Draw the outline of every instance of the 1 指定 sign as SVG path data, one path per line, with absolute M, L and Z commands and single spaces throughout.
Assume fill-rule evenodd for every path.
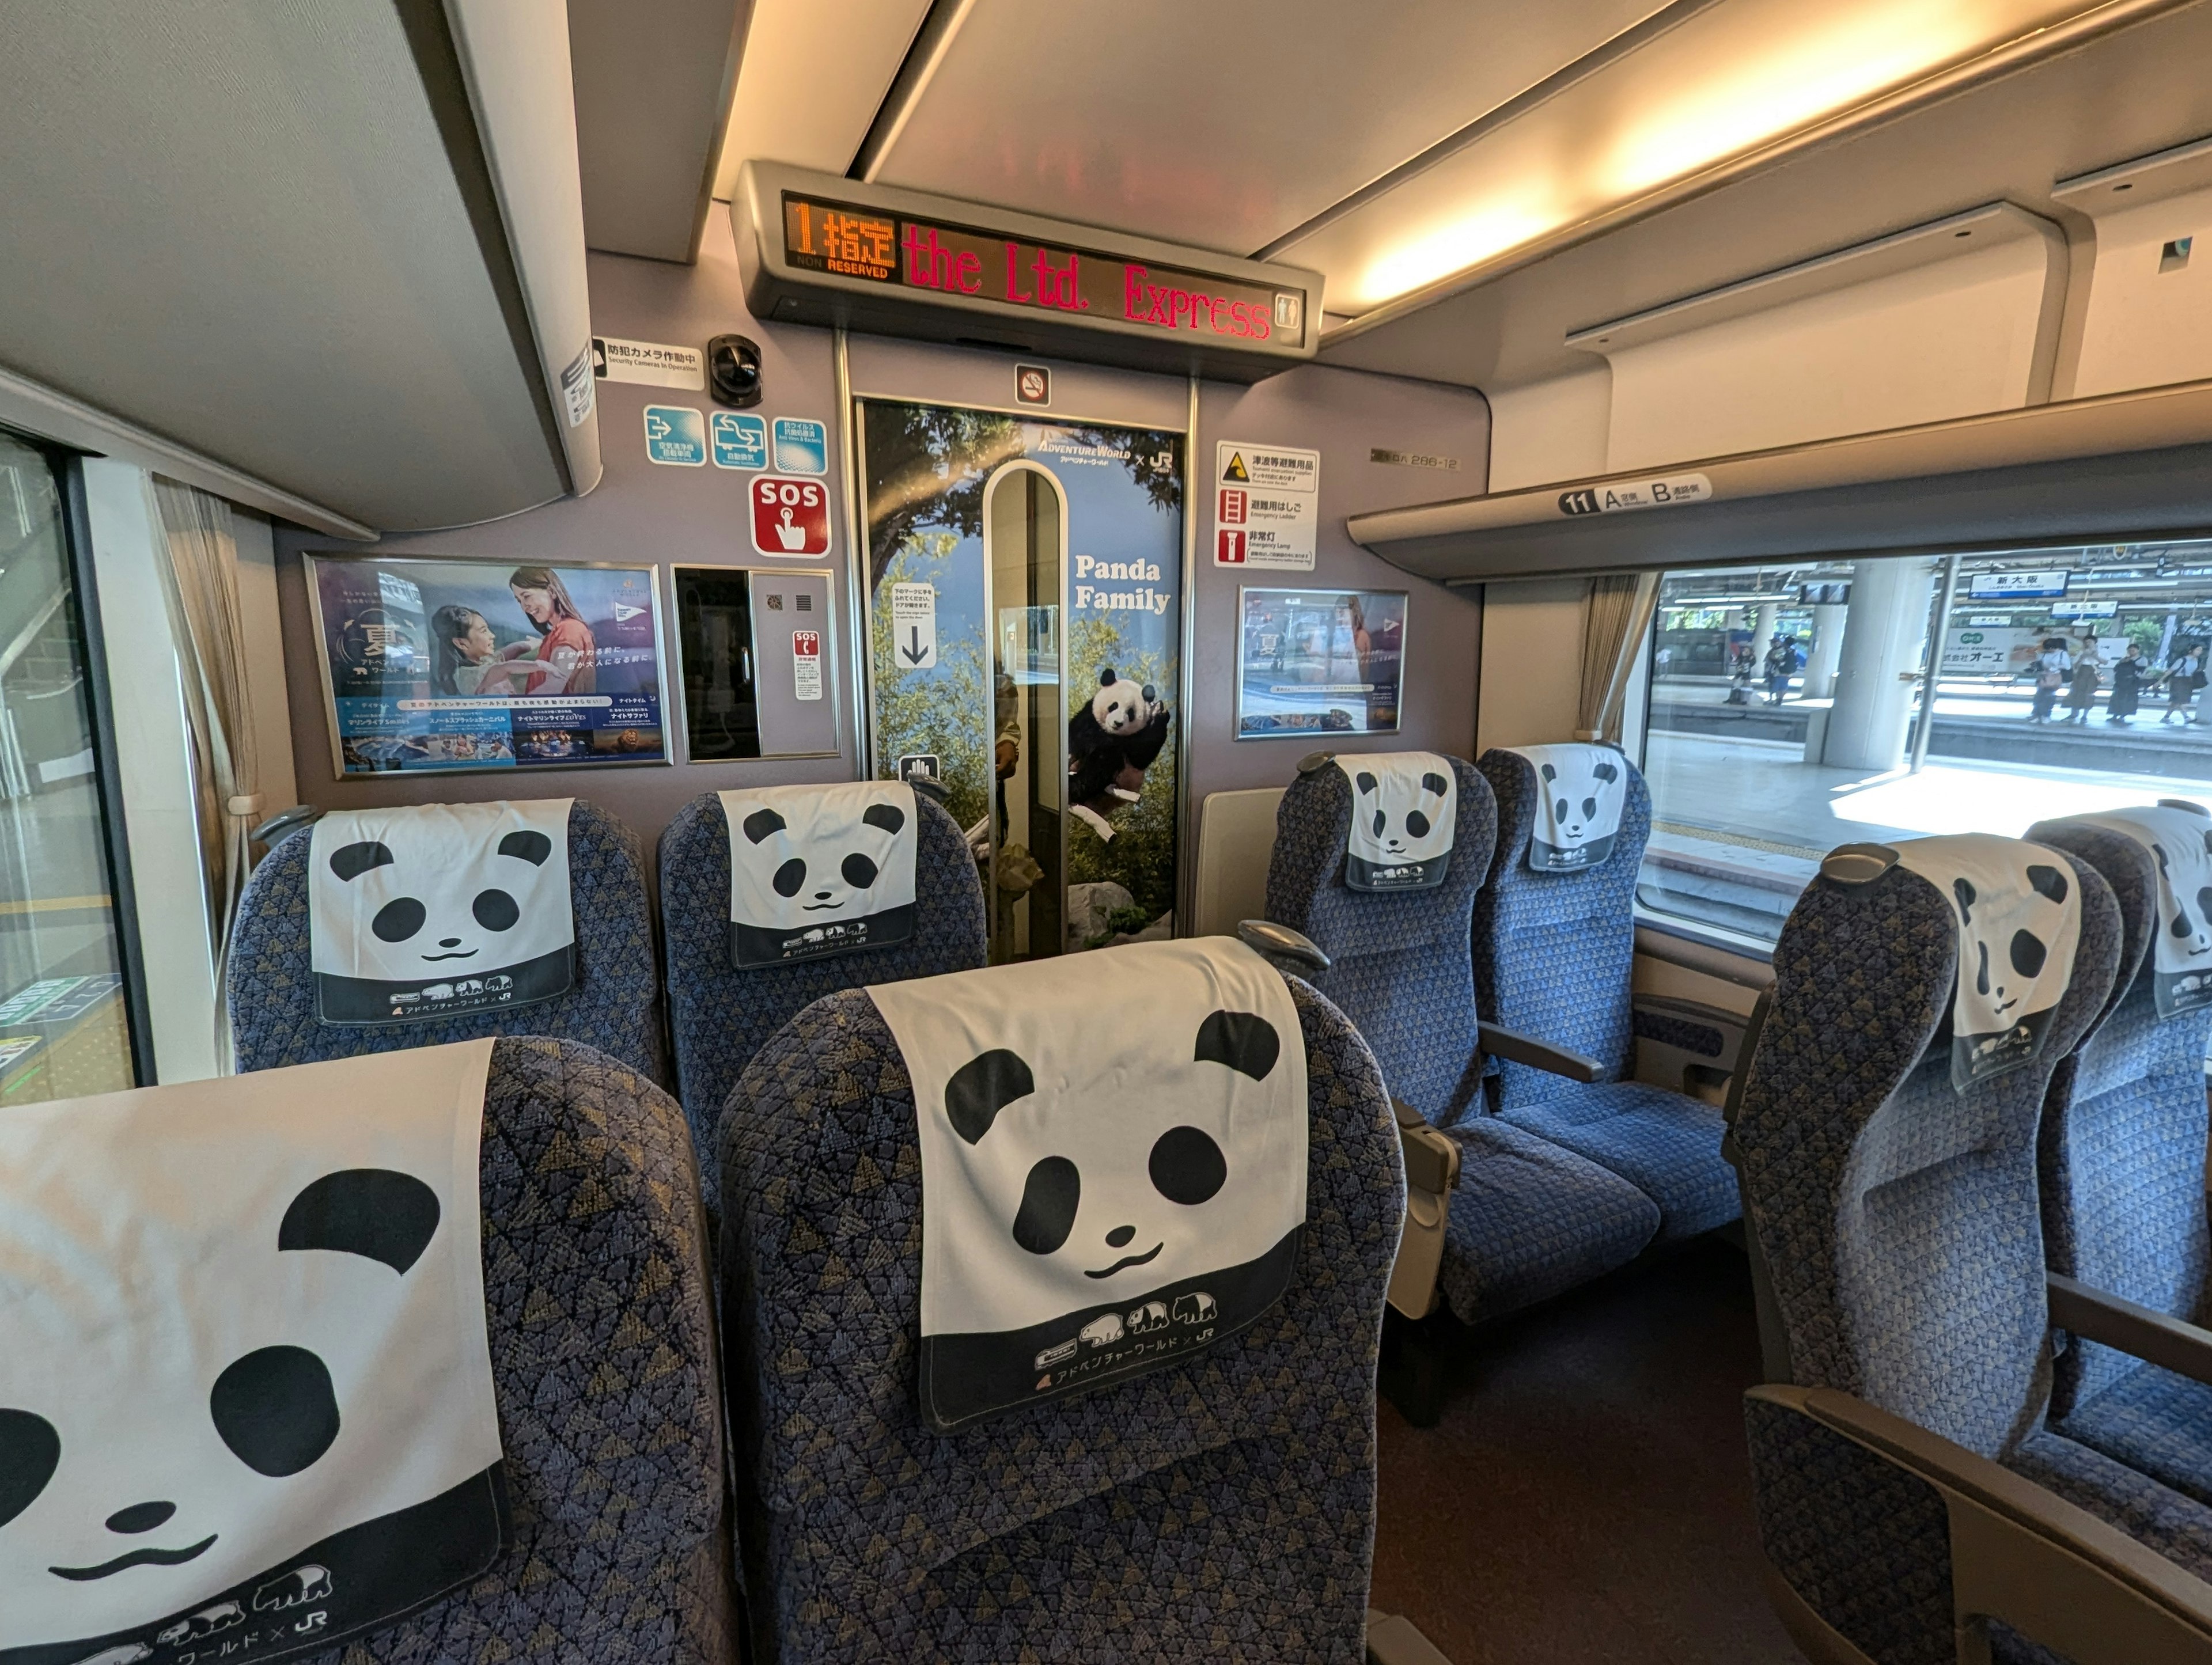
M 705 422 L 701 411 L 696 408 L 648 405 L 644 409 L 644 427 L 649 460 L 659 465 L 696 467 L 704 465 L 708 459 Z
M 769 459 L 769 438 L 766 420 L 758 416 L 718 410 L 712 414 L 713 462 L 720 468 L 758 471 L 767 469 Z
M 703 353 L 700 349 L 611 337 L 592 338 L 592 370 L 598 379 L 691 391 L 702 391 L 706 386 Z
M 780 473 L 818 476 L 826 475 L 828 461 L 826 426 L 821 422 L 780 416 L 774 422 L 774 463 Z
M 750 487 L 753 545 L 757 552 L 772 556 L 816 556 L 828 554 L 830 545 L 828 490 L 823 481 L 764 476 L 755 478 Z
M 799 630 L 793 633 L 793 646 L 795 699 L 801 702 L 820 701 L 823 697 L 823 679 L 821 665 L 821 640 L 819 631 Z
M 1216 565 L 1310 571 L 1315 568 L 1318 524 L 1319 451 L 1225 441 L 1218 443 L 1215 489 L 1215 562 Z
M 903 671 L 933 668 L 937 663 L 936 593 L 934 584 L 927 582 L 895 582 L 891 586 L 891 611 L 894 664 Z

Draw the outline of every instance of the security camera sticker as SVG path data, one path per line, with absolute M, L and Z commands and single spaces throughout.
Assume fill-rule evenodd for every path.
M 1958 1090 L 2037 1060 L 2057 1006 L 2069 986 L 2079 939 L 2081 908 L 2077 877 L 2064 854 L 2040 845 L 1987 835 L 1965 835 L 1903 842 L 1894 846 L 1901 865 L 1936 886 L 1952 904 L 1960 934 L 1953 1015 L 1952 1080 Z
M 1551 872 L 1571 872 L 1598 866 L 1610 855 L 1626 803 L 1627 767 L 1620 751 L 1587 742 L 1509 748 L 1531 764 L 1540 789 L 1527 863 L 1534 871 Z
M 486 1330 L 478 1185 L 479 1134 L 491 1042 L 400 1051 L 9 1110 L 0 1132 L 0 1665 L 195 1665 L 324 1653 L 466 1584 L 497 1563 L 505 1537 L 501 1440 Z
M 871 987 L 869 993 L 894 1034 L 914 1085 L 922 1182 L 921 1401 L 930 1425 L 944 1431 L 999 1412 L 1179 1362 L 1243 1329 L 1279 1298 L 1291 1278 L 1305 1213 L 1308 1147 L 1306 1055 L 1296 1012 L 1281 975 L 1232 938 L 1130 944 L 1095 953 Z M 1101 1006 L 1102 967 L 1115 991 Z
M 773 965 L 890 945 L 910 939 L 915 923 L 917 811 L 912 787 L 902 781 L 862 781 L 829 786 L 756 788 L 720 793 L 729 831 L 731 862 L 731 952 L 739 969 Z
M 568 872 L 568 799 L 334 812 L 314 824 L 309 854 L 311 952 L 320 1021 L 332 1025 L 382 1025 L 419 1022 L 529 1006 L 567 993 L 574 984 L 574 924 Z
M 2154 806 L 2131 806 L 2105 813 L 2070 818 L 2069 823 L 2101 827 L 2127 837 L 2150 851 L 2157 869 L 2157 912 L 2151 950 L 2154 1007 L 2161 1019 L 2212 1005 L 2212 816 L 2200 805 L 2172 800 Z
M 1334 760 L 1352 787 L 1353 802 L 1347 842 L 1345 881 L 1349 889 L 1368 891 L 1419 890 L 1440 885 L 1448 875 L 1456 824 L 1456 778 L 1450 760 L 1431 752 L 1346 755 Z

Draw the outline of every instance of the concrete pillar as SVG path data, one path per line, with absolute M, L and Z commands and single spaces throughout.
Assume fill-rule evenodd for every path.
M 1813 607 L 1814 639 L 1808 651 L 1808 663 L 1803 676 L 1803 696 L 1808 698 L 1827 697 L 1832 691 L 1832 683 L 1839 664 L 1847 609 L 1844 605 L 1820 605 Z
M 1935 582 L 1934 567 L 1923 556 L 1863 561 L 1855 566 L 1832 710 L 1827 719 L 1822 762 L 1830 766 L 1877 772 L 1899 768 L 1905 760 L 1906 732 L 1914 703 Z
M 1753 626 L 1754 652 L 1762 663 L 1777 630 L 1779 608 L 1778 603 L 1765 603 L 1757 606 Z

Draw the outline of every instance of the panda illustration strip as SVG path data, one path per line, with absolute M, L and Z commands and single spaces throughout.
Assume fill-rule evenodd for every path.
M 2212 1004 L 2212 812 L 2185 800 L 2164 800 L 2157 807 L 2131 806 L 2108 812 L 2071 818 L 2073 823 L 2095 826 L 2125 836 L 2151 852 L 2157 867 L 2158 915 L 2152 945 L 2154 1006 L 2161 1020 Z
M 0 1122 L 0 1665 L 67 1665 L 99 1657 L 171 1665 L 222 1649 L 274 1660 L 329 1649 L 465 1585 L 495 1563 L 508 1536 L 483 1292 L 477 1152 L 492 1042 L 483 1039 L 19 1109 Z
M 1129 944 L 1104 951 L 876 986 L 868 991 L 896 1039 L 914 1085 L 922 1184 L 921 1400 L 925 1419 L 940 1432 L 1027 1404 L 1180 1362 L 1242 1330 L 1280 1298 L 1294 1269 L 1306 1208 L 1308 1116 L 1305 1053 L 1296 1012 L 1280 974 L 1232 938 Z
M 1621 753 L 1611 747 L 1585 742 L 1508 748 L 1530 763 L 1540 790 L 1527 862 L 1534 871 L 1553 872 L 1584 870 L 1601 865 L 1611 853 L 1626 803 L 1626 771 Z
M 910 939 L 914 931 L 918 817 L 913 788 L 902 781 L 862 781 L 838 784 L 732 790 L 719 793 L 729 830 L 731 858 L 731 954 L 739 969 L 782 964 L 895 945 Z
M 1952 1081 L 1957 1090 L 2033 1061 L 2039 1054 L 2055 1010 L 2069 986 L 2079 939 L 2081 907 L 2075 872 L 2063 854 L 2045 847 L 1990 835 L 1974 834 L 1907 841 L 1894 845 L 1899 865 L 1935 885 L 1952 904 L 1959 931 L 1959 953 L 1953 1012 Z
M 332 1026 L 385 1026 L 521 1007 L 559 997 L 574 987 L 575 933 L 568 862 L 569 798 L 333 812 L 314 824 L 311 836 L 308 878 L 311 953 L 319 1022 Z
M 1440 885 L 1448 876 L 1456 825 L 1456 776 L 1449 759 L 1427 751 L 1340 756 L 1334 760 L 1352 786 L 1353 803 L 1347 840 L 1345 880 L 1347 888 L 1364 891 L 1421 890 Z

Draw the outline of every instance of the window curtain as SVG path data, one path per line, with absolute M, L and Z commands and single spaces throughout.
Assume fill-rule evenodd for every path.
M 1619 743 L 1622 737 L 1626 690 L 1654 611 L 1659 574 L 1609 574 L 1592 580 L 1585 611 L 1577 740 Z
M 228 957 L 240 901 L 250 865 L 248 834 L 262 817 L 257 740 L 246 679 L 246 646 L 240 608 L 238 559 L 230 506 L 222 498 L 156 477 L 150 488 L 168 559 L 163 568 L 194 755 L 194 774 L 211 938 L 216 948 L 216 1053 L 227 1072 L 233 1060 L 227 997 Z

